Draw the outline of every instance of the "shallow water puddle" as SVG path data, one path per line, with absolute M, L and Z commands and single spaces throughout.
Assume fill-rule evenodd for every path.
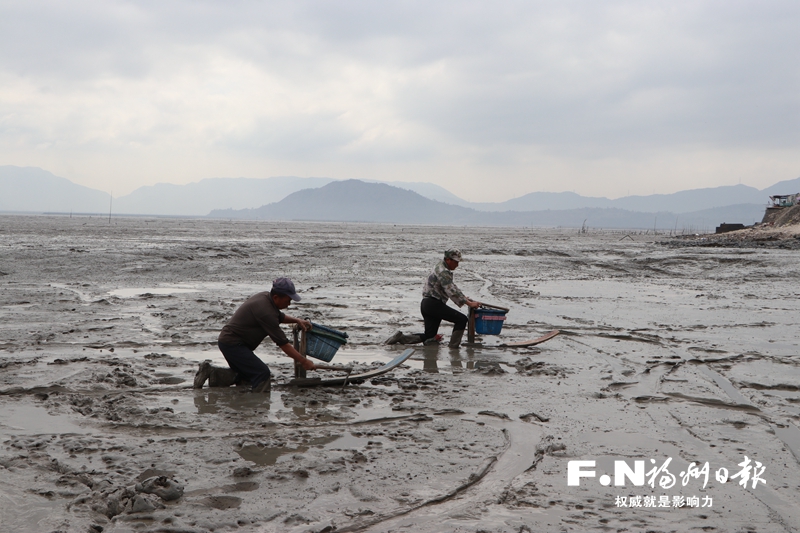
M 52 528 L 43 529 L 49 517 L 58 512 L 64 506 L 60 501 L 37 497 L 32 498 L 29 492 L 21 490 L 18 486 L 13 486 L 3 483 L 0 487 L 0 523 L 4 531 L 34 531 L 51 530 Z
M 283 447 L 263 447 L 256 445 L 247 445 L 235 451 L 245 460 L 252 462 L 262 466 L 274 465 L 281 456 L 292 453 L 303 453 L 308 450 L 308 446 L 295 448 Z
M 0 435 L 30 435 L 76 433 L 89 433 L 88 430 L 72 423 L 65 417 L 50 415 L 46 409 L 37 406 L 20 404 L 14 405 L 6 404 L 0 411 Z
M 257 393 L 251 393 L 245 388 L 229 387 L 231 388 L 208 389 L 196 390 L 193 399 L 194 408 L 198 414 L 212 414 L 217 413 L 222 409 L 229 409 L 240 412 L 251 413 L 256 416 L 267 418 L 266 412 L 270 410 L 272 404 L 281 405 L 279 397 L 272 398 L 272 394 L 279 394 L 274 391 L 269 395 Z M 179 402 L 172 407 L 177 411 L 191 412 L 191 408 L 187 404 Z
M 372 442 L 379 442 L 379 438 L 366 438 L 358 436 L 348 432 L 340 436 L 335 440 L 325 446 L 326 449 L 349 450 L 361 448 Z

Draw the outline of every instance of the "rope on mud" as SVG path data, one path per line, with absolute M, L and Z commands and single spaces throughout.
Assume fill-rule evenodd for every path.
M 502 431 L 505 441 L 504 449 L 499 454 L 487 458 L 477 472 L 472 473 L 464 484 L 458 486 L 449 492 L 445 494 L 426 501 L 420 504 L 398 512 L 381 516 L 366 523 L 349 525 L 340 529 L 336 529 L 337 533 L 354 533 L 359 532 L 385 521 L 403 516 L 430 505 L 439 504 L 454 498 L 459 494 L 465 491 L 482 480 L 491 470 L 498 461 L 500 456 L 507 451 L 510 445 L 510 439 L 507 430 L 503 429 Z

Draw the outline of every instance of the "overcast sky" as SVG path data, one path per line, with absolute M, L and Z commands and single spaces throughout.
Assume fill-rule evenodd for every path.
M 283 175 L 433 182 L 472 201 L 500 201 L 535 191 L 573 191 L 587 195 L 613 197 L 742 183 L 760 188 L 800 176 L 800 1 L 769 1 L 488 1 L 311 2 L 227 1 L 0 0 L 0 164 L 41 167 L 78 183 L 120 195 L 157 182 L 186 183 L 209 177 L 265 177 Z

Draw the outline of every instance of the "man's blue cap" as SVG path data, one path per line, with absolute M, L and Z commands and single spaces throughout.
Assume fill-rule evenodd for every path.
M 273 281 L 272 291 L 277 294 L 289 296 L 292 300 L 297 302 L 301 300 L 300 296 L 296 292 L 294 284 L 290 279 L 285 277 L 281 277 Z

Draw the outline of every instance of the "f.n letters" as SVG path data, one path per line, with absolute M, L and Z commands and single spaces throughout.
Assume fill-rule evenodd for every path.
M 614 486 L 625 486 L 627 480 L 635 486 L 643 486 L 645 483 L 645 460 L 634 460 L 633 470 L 625 460 L 614 460 Z M 596 473 L 594 469 L 596 466 L 596 461 L 592 460 L 574 460 L 568 462 L 568 486 L 580 486 L 580 482 L 581 478 L 592 478 L 596 477 Z M 606 486 L 611 483 L 611 478 L 607 475 L 602 475 L 599 480 L 602 485 Z

